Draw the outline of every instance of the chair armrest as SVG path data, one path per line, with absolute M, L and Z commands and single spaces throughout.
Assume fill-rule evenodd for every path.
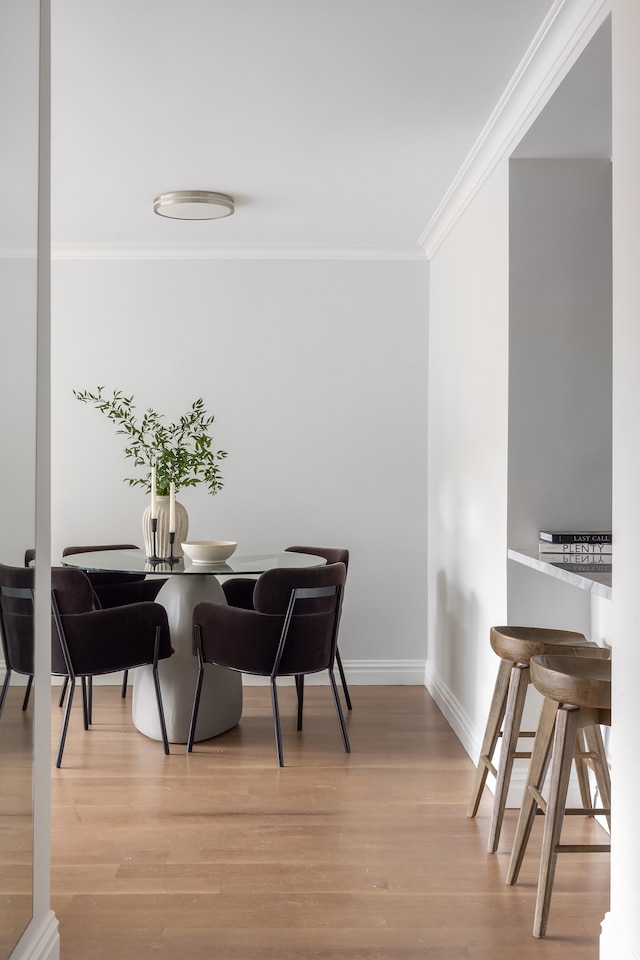
M 92 582 L 93 590 L 97 597 L 100 605 L 103 609 L 116 607 L 141 602 L 154 601 L 160 590 L 168 580 L 157 578 L 115 582 Z
M 156 628 L 160 628 L 158 659 L 167 659 L 174 652 L 171 646 L 167 614 L 164 606 L 151 602 L 145 602 L 81 613 L 62 615 L 61 622 L 73 670 L 76 675 L 91 675 L 114 672 L 153 662 Z
M 202 601 L 193 608 L 193 654 L 198 654 L 198 634 L 201 638 L 204 661 L 248 673 L 268 676 L 271 672 L 283 622 L 283 615 L 266 615 L 242 608 L 229 606 L 208 601 Z
M 254 609 L 253 598 L 253 594 L 257 580 L 253 579 L 239 578 L 235 578 L 222 583 L 222 588 L 229 606 L 252 610 Z

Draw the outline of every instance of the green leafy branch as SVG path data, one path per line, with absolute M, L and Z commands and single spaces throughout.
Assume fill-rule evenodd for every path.
M 171 480 L 177 490 L 204 482 L 212 495 L 216 493 L 224 486 L 218 462 L 227 457 L 226 451 L 213 449 L 210 429 L 215 417 L 207 413 L 202 397 L 195 400 L 189 411 L 173 423 L 165 425 L 163 416 L 151 408 L 145 410 L 141 418 L 136 415 L 133 396 L 126 396 L 119 390 L 114 390 L 112 397 L 104 396 L 104 386 L 99 386 L 95 392 L 73 390 L 74 397 L 82 402 L 93 406 L 117 426 L 116 433 L 126 436 L 125 457 L 133 459 L 135 467 L 149 468 L 143 477 L 125 478 L 130 486 L 141 486 L 149 493 L 151 489 L 151 468 L 155 461 L 157 494 L 161 496 L 169 494 Z

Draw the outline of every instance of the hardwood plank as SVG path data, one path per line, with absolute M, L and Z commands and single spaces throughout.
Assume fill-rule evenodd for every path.
M 536 822 L 517 886 L 506 886 L 505 877 L 518 812 L 508 809 L 497 855 L 485 852 L 492 803 L 486 793 L 474 820 L 465 817 L 475 769 L 426 691 L 418 687 L 352 688 L 354 708 L 347 718 L 353 753 L 344 754 L 328 688 L 310 686 L 305 692 L 305 730 L 296 734 L 293 689 L 281 692 L 286 768 L 276 766 L 268 689 L 248 686 L 244 717 L 236 729 L 216 739 L 197 744 L 192 755 L 174 744 L 170 758 L 131 726 L 129 701 L 122 701 L 117 687 L 99 686 L 94 690 L 94 727 L 86 733 L 75 706 L 62 770 L 52 770 L 52 903 L 60 922 L 63 960 L 144 960 L 148 957 L 223 960 L 433 960 L 597 960 L 600 923 L 608 907 L 609 856 L 578 854 L 559 859 L 547 938 L 539 942 L 532 935 L 542 822 Z M 602 829 L 592 820 L 573 818 L 566 825 L 573 842 L 602 841 Z M 54 740 L 61 719 L 53 696 Z

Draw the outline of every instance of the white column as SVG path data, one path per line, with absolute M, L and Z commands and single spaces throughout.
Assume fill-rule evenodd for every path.
M 637 809 L 638 721 L 637 703 L 640 672 L 640 606 L 638 602 L 637 552 L 634 543 L 640 530 L 640 498 L 637 478 L 640 471 L 640 444 L 637 437 L 640 418 L 640 299 L 638 295 L 640 204 L 640 5 L 637 0 L 612 0 L 613 139 L 613 525 L 616 554 L 613 582 L 613 622 L 614 626 L 612 756 L 613 767 L 611 889 L 611 909 L 603 924 L 600 955 L 603 960 L 637 960 L 640 956 L 640 820 Z

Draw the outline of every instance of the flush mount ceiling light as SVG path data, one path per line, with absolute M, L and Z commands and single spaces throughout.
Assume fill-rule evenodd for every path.
M 205 220 L 223 218 L 234 213 L 234 199 L 227 195 L 209 191 L 195 190 L 172 191 L 159 195 L 154 200 L 153 209 L 156 214 L 170 218 L 188 220 Z

